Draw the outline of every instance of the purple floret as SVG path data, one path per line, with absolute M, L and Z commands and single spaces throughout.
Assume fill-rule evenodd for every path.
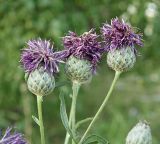
M 12 132 L 12 128 L 7 128 L 7 130 L 6 130 L 4 135 L 3 136 L 0 140 L 0 144 L 28 144 L 26 140 L 24 139 L 23 134 L 15 132 Z
M 142 34 L 136 34 L 132 27 L 124 22 L 122 19 L 121 21 L 117 18 L 115 18 L 111 20 L 111 24 L 110 25 L 106 23 L 105 23 L 101 29 L 102 34 L 105 42 L 105 50 L 110 51 L 110 50 L 119 49 L 126 47 L 129 47 L 127 46 L 134 48 L 134 49 L 136 53 L 135 45 L 143 46 Z
M 103 49 L 101 47 L 101 43 L 96 39 L 99 37 L 94 31 L 94 29 L 92 29 L 88 32 L 86 32 L 79 36 L 75 33 L 73 32 L 69 32 L 69 34 L 63 38 L 63 42 L 64 46 L 69 52 L 69 53 L 68 57 L 73 56 L 77 57 L 77 58 L 89 60 L 93 66 L 93 71 L 95 70 L 96 66 L 100 59 L 103 52 Z
M 66 56 L 67 55 L 67 51 L 63 51 L 55 52 L 53 50 L 53 46 L 50 42 L 50 41 L 38 39 L 36 40 L 29 40 L 27 43 L 27 47 L 22 50 L 21 58 L 21 62 L 25 71 L 27 72 L 31 72 L 40 66 L 43 66 L 45 70 L 46 70 L 51 73 L 55 73 L 59 72 L 58 64 L 59 62 L 63 62 L 63 60 Z

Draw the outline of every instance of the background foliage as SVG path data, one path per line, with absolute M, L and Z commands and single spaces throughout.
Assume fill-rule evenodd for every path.
M 160 141 L 160 124 L 159 120 L 160 114 L 160 59 L 160 17 L 159 10 L 160 4 L 159 0 L 156 1 L 146 0 L 61 0 L 0 0 L 0 128 L 5 128 L 14 125 L 20 131 L 24 132 L 29 142 L 35 144 L 40 143 L 39 132 L 36 124 L 32 122 L 31 115 L 37 113 L 36 108 L 36 101 L 34 96 L 27 90 L 24 78 L 24 73 L 20 66 L 19 62 L 21 49 L 25 46 L 25 42 L 30 39 L 39 37 L 51 40 L 55 45 L 56 50 L 62 49 L 61 38 L 70 30 L 75 31 L 79 34 L 92 28 L 95 28 L 99 34 L 99 27 L 105 22 L 117 16 L 123 18 L 136 27 L 139 27 L 144 35 L 144 48 L 140 49 L 140 53 L 136 65 L 132 71 L 123 74 L 117 85 L 108 105 L 98 121 L 93 131 L 100 134 L 105 137 L 113 144 L 125 143 L 125 138 L 129 130 L 139 120 L 145 119 L 150 122 L 153 136 L 153 143 L 158 144 Z M 89 116 L 93 116 L 104 98 L 105 95 L 113 78 L 114 73 L 106 66 L 105 54 L 98 68 L 98 72 L 90 84 L 87 84 L 82 87 L 79 94 L 77 118 L 79 120 Z M 63 142 L 65 131 L 61 123 L 59 112 L 59 88 L 56 88 L 55 91 L 44 99 L 44 116 L 46 133 L 49 144 L 59 144 Z M 71 83 L 66 83 L 68 84 L 62 87 L 66 94 L 67 103 L 68 109 L 70 102 L 69 95 L 71 91 Z M 56 76 L 56 82 L 67 81 L 62 65 L 61 74 Z M 87 126 L 86 124 L 83 128 Z

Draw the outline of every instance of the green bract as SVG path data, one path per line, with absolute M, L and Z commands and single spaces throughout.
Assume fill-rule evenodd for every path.
M 107 62 L 110 68 L 111 67 L 113 70 L 121 72 L 130 70 L 134 65 L 136 61 L 136 57 L 134 49 L 133 49 L 129 47 L 125 47 L 127 48 L 119 49 L 115 49 L 108 52 L 107 58 Z
M 148 123 L 144 122 L 140 122 L 135 126 L 134 126 L 128 134 L 127 138 L 126 139 L 126 144 L 152 144 L 152 138 L 150 126 L 149 127 Z
M 87 60 L 78 59 L 78 58 L 71 56 L 72 57 L 68 58 L 67 62 L 66 60 L 65 71 L 66 73 L 69 78 L 70 79 L 75 82 L 81 83 L 85 83 L 91 80 L 92 78 L 92 67 L 91 63 Z
M 29 74 L 27 81 L 28 89 L 34 94 L 39 96 L 43 96 L 48 94 L 52 92 L 55 86 L 55 80 L 51 73 L 49 73 L 46 71 L 45 71 L 43 67 L 39 67 L 39 68 L 34 70 L 34 71 Z

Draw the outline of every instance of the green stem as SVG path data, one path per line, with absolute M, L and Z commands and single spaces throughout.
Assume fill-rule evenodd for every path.
M 72 96 L 72 101 L 70 113 L 69 120 L 69 125 L 71 129 L 72 127 L 72 121 L 73 115 L 72 117 L 73 113 L 74 109 L 73 111 L 74 105 L 75 103 L 73 99 L 73 94 Z M 69 142 L 70 136 L 68 132 L 67 132 L 64 144 L 68 144 Z
M 69 120 L 69 125 L 71 128 L 74 134 L 76 133 L 76 125 L 75 127 L 76 123 L 76 103 L 79 90 L 80 86 L 80 84 L 76 82 L 73 82 L 72 89 L 73 92 L 72 97 L 72 101 L 70 113 Z M 64 144 L 68 144 L 69 143 L 70 135 L 67 133 L 66 135 Z M 71 142 L 74 144 L 74 141 Z
M 68 144 L 70 136 L 68 132 L 67 131 L 64 144 Z M 71 120 L 72 110 L 72 106 L 73 104 L 71 104 L 71 108 L 69 118 L 69 127 L 71 127 Z M 71 102 L 73 103 L 73 101 Z
M 42 96 L 37 96 L 37 104 L 38 112 L 39 122 L 40 130 L 41 140 L 41 144 L 45 144 L 45 140 L 44 131 L 43 121 L 42 110 L 42 103 L 43 99 Z
M 96 121 L 104 108 L 106 104 L 107 103 L 110 96 L 116 83 L 116 82 L 118 79 L 121 73 L 121 72 L 116 71 L 114 79 L 108 92 L 107 95 L 104 100 L 102 104 L 95 115 L 93 119 L 89 125 L 87 129 L 81 139 L 79 143 L 80 144 L 82 144 L 83 141 L 86 137 L 88 133 L 93 126 Z

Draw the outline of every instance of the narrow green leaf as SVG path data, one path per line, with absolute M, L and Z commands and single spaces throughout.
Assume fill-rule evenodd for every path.
M 76 126 L 76 130 L 77 129 L 82 125 L 92 120 L 94 118 L 90 117 L 88 118 L 87 118 L 77 122 Z
M 32 115 L 32 119 L 34 120 L 36 124 L 40 126 L 39 119 L 36 117 Z
M 64 97 L 64 96 L 61 91 L 59 98 L 60 97 L 61 104 L 60 105 L 60 114 L 62 122 L 65 128 L 69 134 L 76 144 L 77 144 L 76 139 L 72 131 L 69 126 L 68 115 L 67 117 L 66 108 Z
M 82 144 L 88 144 L 92 143 L 101 144 L 109 144 L 109 142 L 103 138 L 97 135 L 93 135 L 95 134 L 88 136 L 83 142 Z

